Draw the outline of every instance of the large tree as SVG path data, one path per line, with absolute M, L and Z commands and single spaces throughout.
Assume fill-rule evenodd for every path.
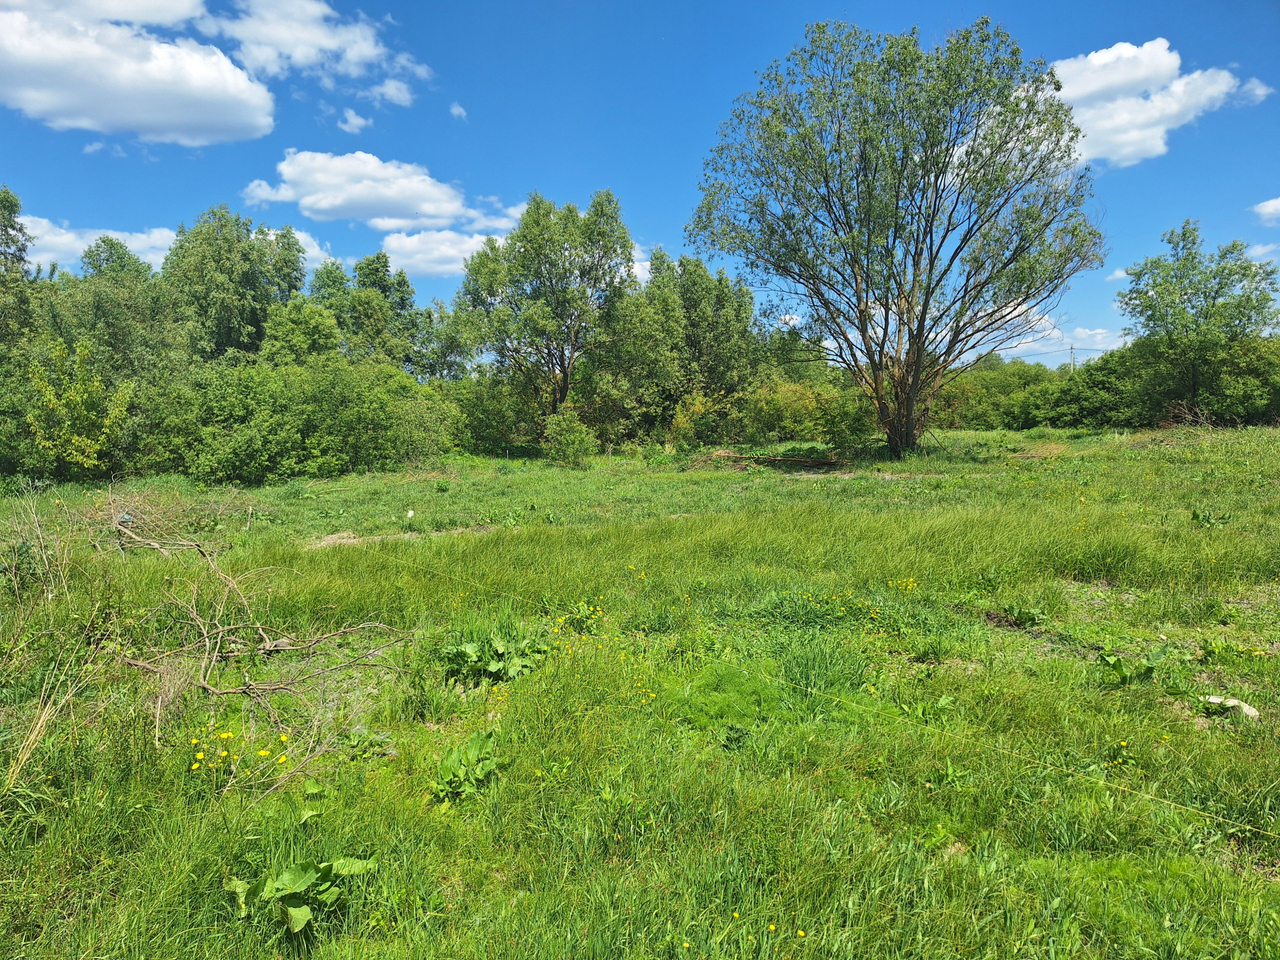
M 990 351 L 1037 334 L 1072 275 L 1101 263 L 1102 237 L 1084 212 L 1090 193 L 1090 171 L 1078 164 L 1078 132 L 1052 72 L 1040 61 L 1026 62 L 1010 36 L 983 18 L 931 50 L 921 49 L 918 32 L 876 37 L 844 23 L 810 25 L 803 45 L 762 72 L 759 90 L 740 98 L 704 166 L 702 197 L 688 231 L 700 248 L 739 258 L 753 279 L 776 294 L 785 311 L 802 315 L 811 348 L 848 371 L 873 401 L 894 456 L 917 446 L 936 392 L 946 381 Z
M 1222 392 L 1221 378 L 1230 366 L 1225 359 L 1240 343 L 1257 337 L 1280 320 L 1276 303 L 1280 270 L 1273 261 L 1259 263 L 1248 258 L 1245 241 L 1238 240 L 1221 246 L 1215 253 L 1205 253 L 1197 222 L 1187 219 L 1179 229 L 1166 232 L 1162 238 L 1169 247 L 1167 254 L 1149 257 L 1128 268 L 1129 287 L 1117 295 L 1119 310 L 1135 322 L 1124 333 L 1135 338 L 1134 349 L 1147 360 L 1146 366 L 1152 381 L 1151 393 L 1159 398 L 1164 407 L 1182 405 L 1188 414 L 1210 414 Z
M 632 241 L 622 221 L 619 204 L 610 191 L 597 192 L 584 212 L 571 203 L 561 207 L 534 193 L 516 228 L 501 241 L 491 238 L 467 261 L 465 278 L 458 296 L 458 307 L 478 320 L 479 341 L 493 357 L 497 368 L 518 384 L 548 414 L 555 413 L 567 399 L 584 356 L 603 338 L 623 299 L 634 285 Z
M 261 342 L 271 304 L 288 302 L 295 291 L 301 290 L 305 281 L 304 250 L 289 226 L 275 232 L 261 224 L 255 229 L 251 220 L 232 213 L 224 204 L 203 212 L 192 227 L 181 226 L 163 265 L 163 277 L 170 290 L 180 317 L 185 323 L 197 354 L 215 358 L 232 349 L 255 351 Z

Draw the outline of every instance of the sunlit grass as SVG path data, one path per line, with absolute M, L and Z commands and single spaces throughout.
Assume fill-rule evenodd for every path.
M 275 725 L 259 708 L 181 691 L 156 720 L 156 681 L 111 658 L 111 648 L 167 635 L 154 609 L 201 568 L 193 555 L 75 547 L 69 594 L 0 607 L 0 770 L 9 769 L 53 664 L 77 657 L 101 664 L 93 685 L 53 721 L 14 789 L 0 798 L 0 933 L 21 957 L 959 957 L 1271 956 L 1280 953 L 1275 713 L 1280 540 L 1272 481 L 1280 472 L 1275 430 L 1182 434 L 945 434 L 927 456 L 897 463 L 866 461 L 825 473 L 601 461 L 583 473 L 526 462 L 457 460 L 416 476 L 353 477 L 235 494 L 164 480 L 117 489 L 140 504 L 160 489 L 231 573 L 271 568 L 250 598 L 264 620 L 300 636 L 372 619 L 410 632 L 395 658 L 401 673 L 334 679 L 306 705 L 281 702 Z M 237 921 L 222 882 L 343 856 L 377 856 L 378 871 L 348 879 L 345 900 L 296 938 L 263 916 Z M 464 689 L 443 683 L 438 651 L 464 623 L 472 632 L 515 615 L 544 636 L 550 655 L 512 682 Z M 334 750 L 308 769 L 317 793 L 297 781 L 262 800 L 261 779 L 226 789 L 207 746 L 239 739 L 265 768 L 315 732 L 333 738 Z M 479 730 L 498 730 L 499 771 L 476 800 L 441 806 L 430 791 L 440 753 Z M 1103 650 L 1132 659 L 1168 645 L 1150 684 L 1122 687 L 1096 661 Z M 51 531 L 84 511 L 96 493 L 65 487 L 38 496 Z M 1236 695 L 1264 712 L 1258 725 L 1205 716 L 1197 696 Z

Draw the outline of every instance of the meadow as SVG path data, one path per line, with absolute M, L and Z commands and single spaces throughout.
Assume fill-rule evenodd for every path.
M 1280 706 L 1280 431 L 1249 430 L 943 432 L 905 460 L 865 458 L 824 470 L 804 461 L 638 451 L 575 470 L 534 460 L 451 458 L 410 473 L 361 475 L 243 490 L 169 479 L 11 490 L 0 503 L 0 949 L 4 958 L 327 958 L 1280 957 L 1280 754 L 1275 717 Z M 1258 710 L 1256 721 L 1205 702 L 1206 696 L 1236 697 Z

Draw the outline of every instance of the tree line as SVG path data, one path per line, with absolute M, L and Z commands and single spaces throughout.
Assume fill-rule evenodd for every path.
M 77 272 L 30 264 L 19 199 L 5 187 L 0 194 L 0 474 L 90 480 L 124 473 L 183 473 L 208 482 L 262 483 L 285 478 L 393 468 L 454 451 L 529 454 L 552 438 L 575 457 L 599 444 L 662 443 L 682 447 L 737 438 L 759 442 L 797 437 L 840 444 L 865 432 L 865 412 L 848 394 L 838 372 L 789 362 L 794 336 L 764 326 L 747 287 L 695 257 L 673 258 L 654 250 L 646 283 L 635 279 L 631 242 L 615 197 L 602 191 L 584 211 L 533 196 L 516 230 L 473 255 L 454 302 L 418 307 L 412 282 L 381 251 L 347 266 L 330 258 L 306 276 L 302 247 L 288 227 L 275 231 L 219 206 L 182 228 L 158 271 L 117 240 L 104 236 L 85 249 Z
M 289 227 L 273 230 L 219 206 L 182 229 L 157 272 L 110 236 L 84 250 L 78 274 L 32 266 L 18 196 L 0 190 L 0 474 L 83 480 L 121 473 L 178 472 L 212 482 L 249 483 L 397 467 L 453 451 L 544 453 L 574 463 L 601 445 L 813 442 L 838 452 L 878 436 L 894 457 L 916 450 L 926 427 L 1151 426 L 1164 422 L 1269 423 L 1280 418 L 1276 264 L 1253 262 L 1241 240 L 1207 252 L 1194 221 L 1164 236 L 1169 250 L 1132 266 L 1117 305 L 1130 320 L 1127 345 L 1073 371 L 1002 360 L 999 352 L 1037 336 L 1073 276 L 1102 265 L 1104 237 L 1087 215 L 1092 175 L 1078 160 L 1079 132 L 1052 70 L 983 18 L 926 51 L 917 33 L 875 36 L 846 23 L 815 23 L 788 57 L 762 71 L 759 90 L 739 98 L 707 159 L 688 238 L 702 254 L 733 257 L 744 276 L 711 270 L 702 258 L 654 251 L 643 283 L 635 273 L 632 241 L 615 196 L 601 190 L 584 209 L 533 195 L 514 230 L 472 254 L 453 302 L 418 306 L 412 283 L 380 252 L 347 265 L 328 259 L 307 278 L 302 247 Z

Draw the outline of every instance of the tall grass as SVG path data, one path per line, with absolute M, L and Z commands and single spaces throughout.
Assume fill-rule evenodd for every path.
M 586 473 L 475 460 L 449 464 L 447 491 L 432 477 L 355 477 L 226 496 L 174 481 L 115 490 L 144 509 L 157 490 L 221 550 L 216 561 L 233 576 L 268 568 L 247 600 L 262 621 L 301 637 L 372 619 L 406 631 L 394 672 L 344 675 L 307 703 L 232 703 L 183 687 L 156 711 L 160 680 L 120 659 L 179 636 L 167 599 L 203 561 L 189 554 L 83 548 L 67 558 L 64 596 L 18 587 L 0 612 L 0 765 L 19 772 L 0 799 L 0 955 L 18 957 L 1148 957 L 1280 956 L 1276 725 L 1277 536 L 1267 485 L 1280 461 L 1271 430 L 1201 435 L 952 435 L 924 458 L 818 476 L 601 464 Z M 343 856 L 377 857 L 377 871 L 345 879 L 343 900 L 294 936 L 262 909 L 239 921 L 222 883 Z M 248 741 L 317 728 L 331 750 L 293 780 L 230 787 L 191 765 L 213 724 Z M 446 682 L 440 647 L 514 615 L 552 649 L 536 669 L 507 684 Z M 441 755 L 477 730 L 496 730 L 499 771 L 476 800 L 440 805 L 430 787 Z M 42 522 L 93 516 L 94 492 L 66 488 L 42 494 Z M 1205 714 L 1198 695 L 1239 695 L 1265 713 L 1257 725 Z M 1133 662 L 1161 648 L 1151 683 L 1125 685 L 1097 659 L 1101 652 Z M 62 701 L 49 691 L 68 661 L 93 680 Z M 62 531 L 86 542 L 88 520 Z

